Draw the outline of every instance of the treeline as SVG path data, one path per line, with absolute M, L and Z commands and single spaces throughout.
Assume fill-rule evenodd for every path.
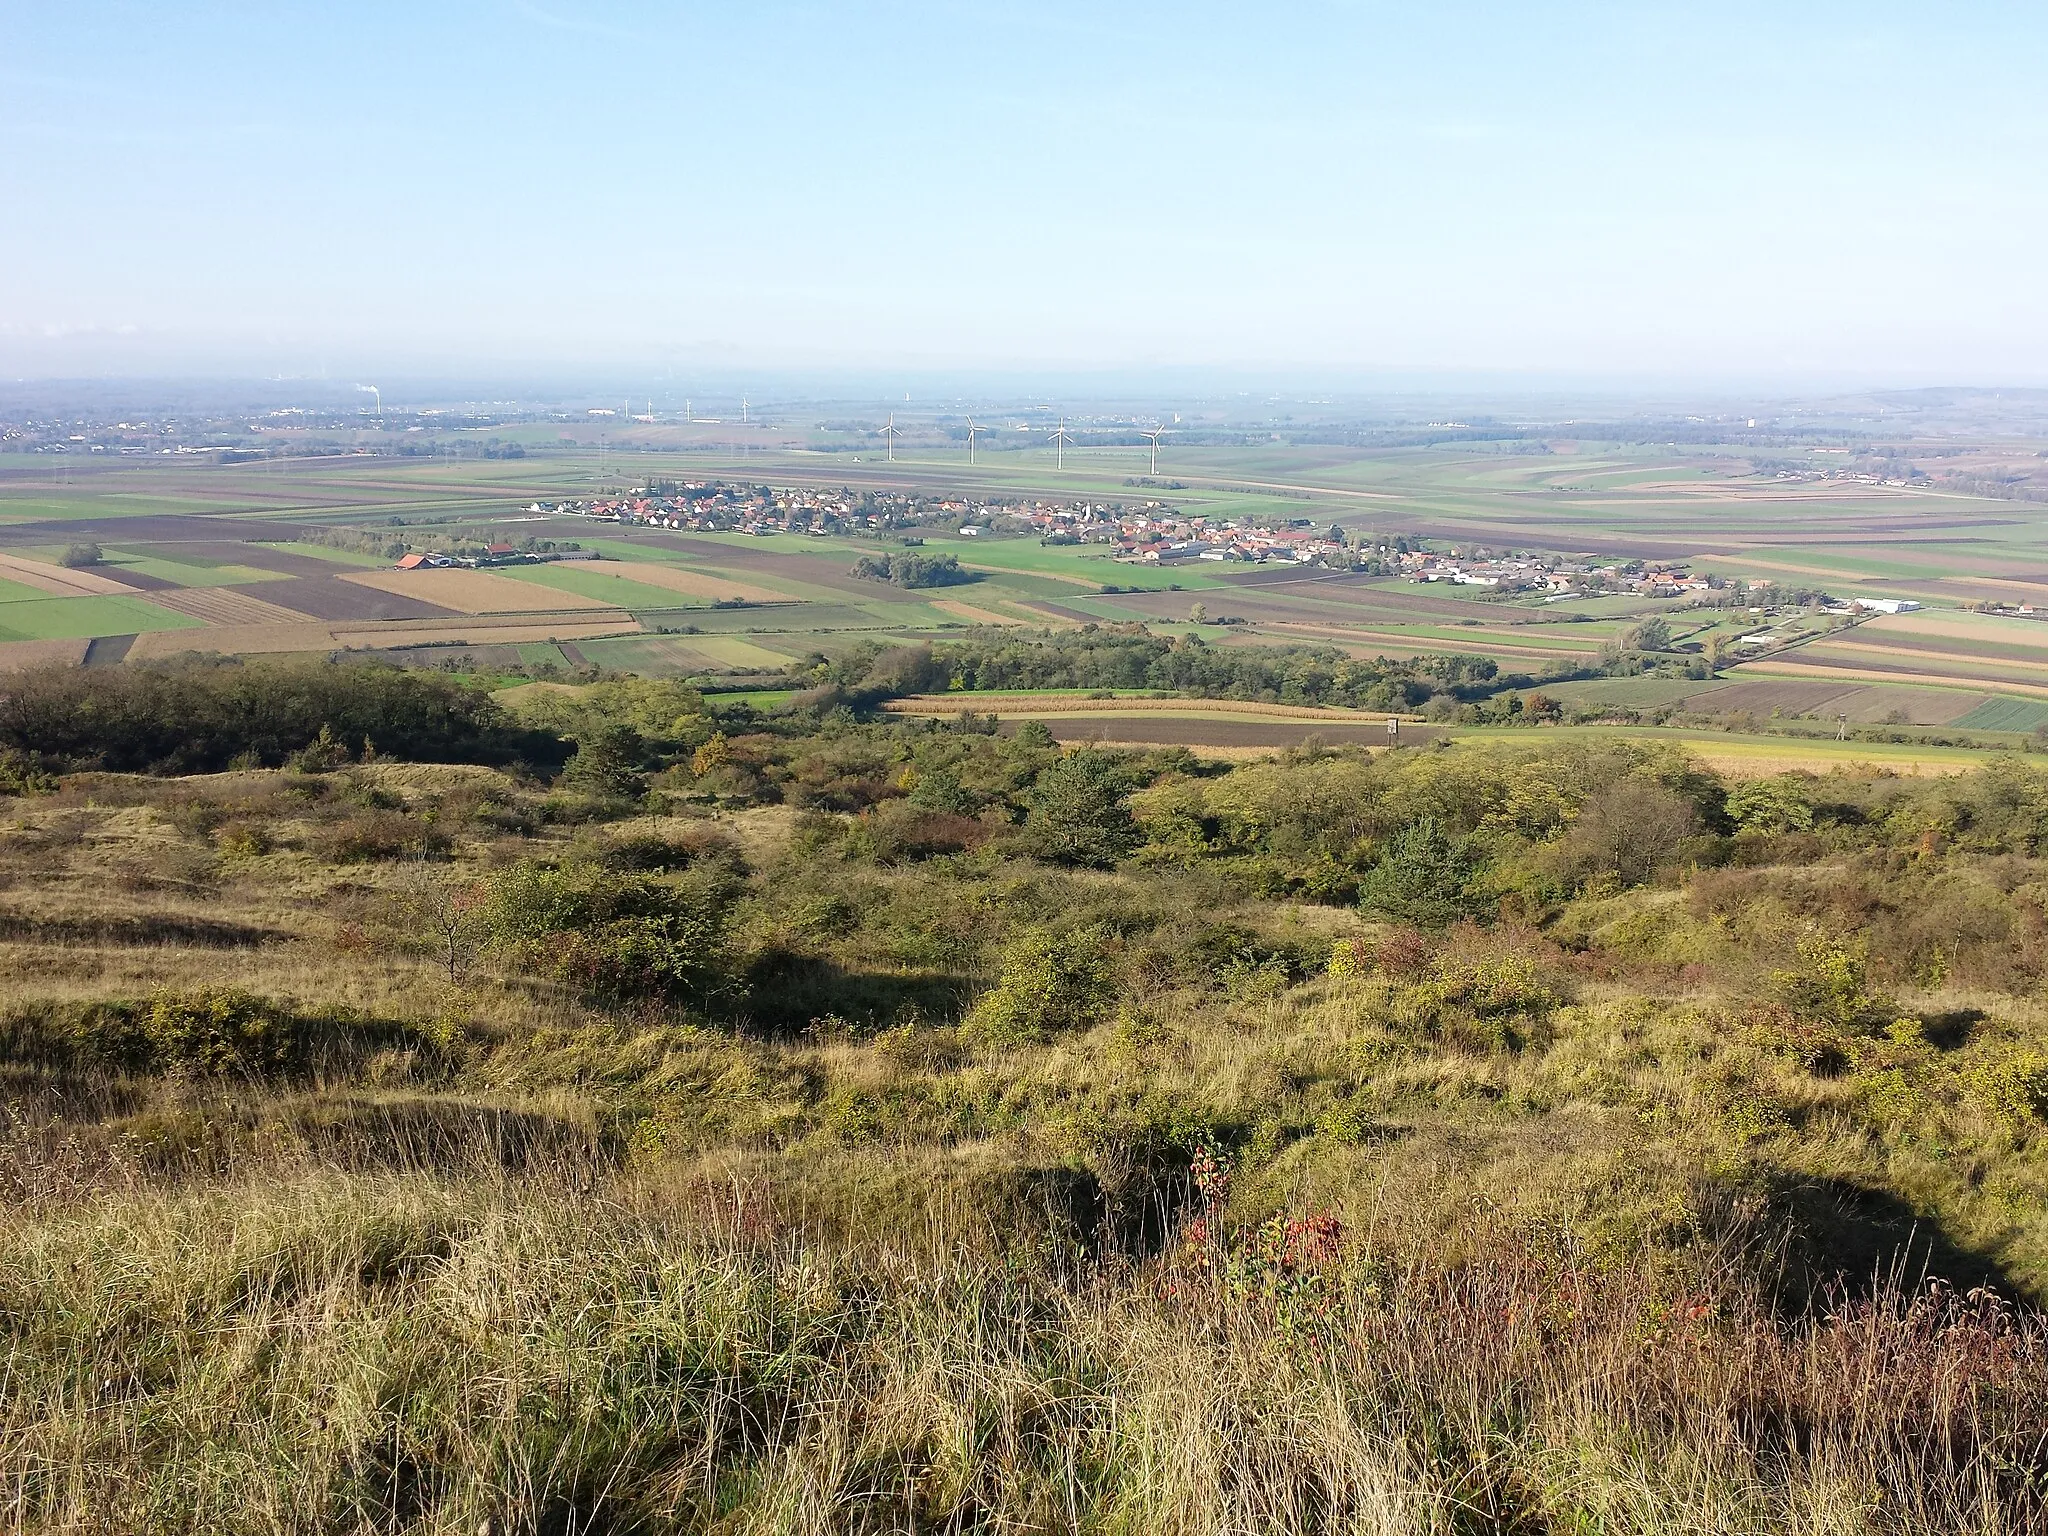
M 1133 624 L 1034 634 L 1001 633 L 932 647 L 859 647 L 834 661 L 817 654 L 796 666 L 816 684 L 875 694 L 1023 689 L 1148 689 L 1192 696 L 1375 709 L 1411 709 L 1445 693 L 1460 698 L 1480 698 L 1500 689 L 1527 686 L 1535 679 L 1501 674 L 1492 658 L 1451 653 L 1407 659 L 1357 659 L 1331 647 L 1213 647 L 1197 636 L 1161 637 Z
M 444 676 L 368 662 L 243 661 L 203 659 L 98 669 L 44 667 L 0 676 L 0 752 L 47 768 L 178 773 L 214 772 L 237 766 L 277 767 L 309 752 L 328 765 L 362 756 L 388 756 L 414 760 L 559 768 L 574 749 L 553 732 L 522 726 L 485 693 Z

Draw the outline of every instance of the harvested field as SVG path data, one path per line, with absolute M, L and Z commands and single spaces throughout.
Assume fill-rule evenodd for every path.
M 189 544 L 142 544 L 124 543 L 123 547 L 154 557 L 190 563 L 211 562 L 272 572 L 282 576 L 326 577 L 334 575 L 338 563 L 255 542 L 197 541 Z
M 687 596 L 714 601 L 727 600 L 785 604 L 797 601 L 788 594 L 771 588 L 734 580 L 717 574 L 666 564 L 635 561 L 631 562 L 605 562 L 601 567 L 584 563 L 564 563 L 565 567 L 589 573 L 613 576 Z
M 464 644 L 514 644 L 537 641 L 591 638 L 638 631 L 636 622 L 622 614 L 613 620 L 583 617 L 513 616 L 497 623 L 457 617 L 390 624 L 335 623 L 308 620 L 292 624 L 221 626 L 141 636 L 129 656 L 138 660 L 196 651 L 238 654 L 303 652 L 353 648 L 388 649 L 431 643 Z
M 1968 690 L 1826 682 L 1776 682 L 1750 681 L 1688 696 L 1684 707 L 1695 712 L 1755 715 L 1820 715 L 1830 719 L 1845 715 L 1854 724 L 1886 723 L 1896 719 L 1916 725 L 1953 725 L 1985 703 L 1986 695 Z
M 0 672 L 54 664 L 82 665 L 91 641 L 83 639 L 61 640 L 33 640 L 0 642 Z
M 1883 615 L 1866 621 L 1858 628 L 1868 635 L 1890 635 L 1896 633 L 1931 635 L 1974 641 L 1986 640 L 2048 650 L 2048 621 L 1988 614 L 1958 613 L 1936 610 L 1922 610 L 1895 615 Z
M 1581 646 L 1562 643 L 1554 647 L 1539 647 L 1525 643 L 1504 642 L 1481 630 L 1473 630 L 1455 639 L 1321 623 L 1261 620 L 1258 632 L 1289 643 L 1349 645 L 1362 648 L 1360 654 L 1385 654 L 1395 658 L 1459 651 L 1540 662 L 1596 653 L 1598 646 L 1597 637 L 1587 638 Z
M 1848 682 L 1770 682 L 1740 682 L 1715 690 L 1710 704 L 1713 711 L 1725 713 L 1745 713 L 1767 716 L 1773 713 L 1802 714 L 1819 711 L 1837 699 L 1860 691 L 1859 685 Z
M 1043 616 L 1057 625 L 1083 624 L 1100 621 L 1098 615 L 1050 601 L 1031 599 L 1017 601 L 1017 607 Z
M 365 571 L 344 573 L 332 578 L 338 582 L 377 590 L 429 603 L 445 611 L 474 615 L 544 613 L 597 610 L 619 611 L 604 600 L 525 582 L 486 571 L 455 569 L 411 571 Z
M 9 545 L 51 544 L 85 540 L 124 545 L 138 542 L 180 544 L 263 539 L 284 542 L 303 537 L 307 530 L 299 525 L 234 517 L 178 513 L 139 513 L 132 516 L 92 516 L 0 524 L 0 542 Z
M 232 587 L 165 589 L 153 594 L 152 601 L 162 606 L 215 625 L 271 625 L 303 622 L 307 616 Z
M 1959 654 L 1953 651 L 1924 651 L 1845 640 L 1828 640 L 1801 647 L 1794 654 L 1800 660 L 1820 665 L 1840 664 L 1851 668 L 1864 667 L 1876 672 L 1917 675 L 1923 681 L 1970 683 L 1999 686 L 2006 682 L 2033 683 L 2048 681 L 2048 666 L 2022 659 Z
M 679 648 L 686 648 L 704 658 L 709 668 L 758 668 L 781 669 L 792 659 L 791 653 L 772 649 L 743 638 L 718 636 L 695 636 L 681 642 Z M 800 646 L 791 649 L 800 651 Z
M 0 554 L 0 576 L 54 596 L 132 595 L 137 588 L 88 569 L 73 570 L 20 556 Z
M 948 599 L 931 599 L 931 606 L 939 611 L 971 623 L 999 626 L 1029 625 L 1027 620 L 956 600 Z
M 2048 666 L 2048 626 L 2026 640 L 2009 639 L 1984 631 L 1965 636 L 1893 631 L 1880 632 L 1866 624 L 1826 644 L 1846 648 L 1851 646 L 1932 658 L 1951 658 L 1965 664 L 1985 662 Z
M 1252 755 L 1302 746 L 1314 740 L 1330 746 L 1358 746 L 1383 749 L 1391 745 L 1384 725 L 1328 725 L 1211 717 L 1115 715 L 1097 713 L 1074 716 L 1034 715 L 1059 742 L 1134 747 L 1178 746 Z M 1439 728 L 1404 726 L 1397 741 L 1402 746 L 1421 745 L 1443 734 Z M 1013 733 L 1020 723 L 1013 719 L 999 723 L 999 730 Z

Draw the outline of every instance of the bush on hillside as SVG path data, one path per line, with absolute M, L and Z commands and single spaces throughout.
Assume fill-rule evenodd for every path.
M 1452 839 L 1433 817 L 1424 817 L 1403 829 L 1393 840 L 1384 855 L 1359 883 L 1359 905 L 1364 911 L 1421 928 L 1440 928 L 1475 913 L 1478 903 L 1474 890 L 1478 862 L 1467 843 Z
M 1116 759 L 1100 751 L 1080 750 L 1055 759 L 1041 771 L 1033 788 L 1024 844 L 1035 855 L 1052 863 L 1107 868 L 1133 852 L 1144 840 L 1127 802 L 1131 786 Z
M 595 996 L 614 1001 L 657 1001 L 705 1006 L 736 991 L 728 931 L 734 887 L 730 866 L 707 863 L 677 876 L 635 873 L 586 862 L 557 867 L 523 860 L 495 874 L 486 886 L 482 907 L 491 947 L 514 965 L 569 983 Z
M 996 1045 L 1028 1043 L 1060 1032 L 1091 1027 L 1103 1019 L 1115 995 L 1105 933 L 1097 927 L 1061 931 L 1039 930 L 1025 935 L 1006 950 L 998 983 L 978 1000 L 962 1025 L 969 1038 Z
M 0 1061 L 72 1070 L 205 1079 L 301 1077 L 377 1050 L 395 1048 L 435 1056 L 441 1047 L 406 1025 L 370 1022 L 350 1015 L 308 1015 L 291 1006 L 232 987 L 164 988 L 143 1000 L 22 1006 L 0 1015 Z

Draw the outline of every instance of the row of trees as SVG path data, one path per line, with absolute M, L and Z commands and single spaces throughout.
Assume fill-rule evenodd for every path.
M 1357 659 L 1331 647 L 1220 648 L 1196 636 L 1162 637 L 1133 625 L 1088 625 L 1077 631 L 1002 633 L 936 646 L 855 648 L 836 659 L 817 654 L 796 665 L 797 674 L 814 683 L 879 696 L 909 692 L 1032 689 L 1145 689 L 1194 696 L 1397 710 L 1417 708 L 1441 692 L 1472 699 L 1533 682 L 1529 677 L 1503 676 L 1489 657 L 1455 653 L 1402 659 Z
M 524 727 L 485 693 L 442 675 L 381 664 L 199 659 L 101 669 L 49 666 L 0 676 L 0 751 L 54 768 L 178 773 L 214 772 L 237 766 L 278 766 L 309 750 L 321 759 L 317 767 L 361 755 L 558 769 L 575 749 L 554 732 Z

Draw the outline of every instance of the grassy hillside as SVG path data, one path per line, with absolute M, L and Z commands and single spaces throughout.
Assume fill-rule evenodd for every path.
M 434 765 L 281 734 L 226 773 L 107 773 L 49 751 L 78 695 L 13 720 L 0 804 L 0 1252 L 0 1509 L 28 1530 L 2026 1531 L 2047 1519 L 2048 1347 L 2033 1309 L 2048 1290 L 2048 777 L 2016 757 L 1937 779 L 1862 770 L 1725 780 L 1674 744 L 1530 734 L 1383 754 L 1313 748 L 1225 769 L 1176 752 L 1063 752 L 1042 727 L 862 716 L 830 688 L 768 712 L 633 680 L 450 708 Z M 462 763 L 559 737 L 569 765 Z

